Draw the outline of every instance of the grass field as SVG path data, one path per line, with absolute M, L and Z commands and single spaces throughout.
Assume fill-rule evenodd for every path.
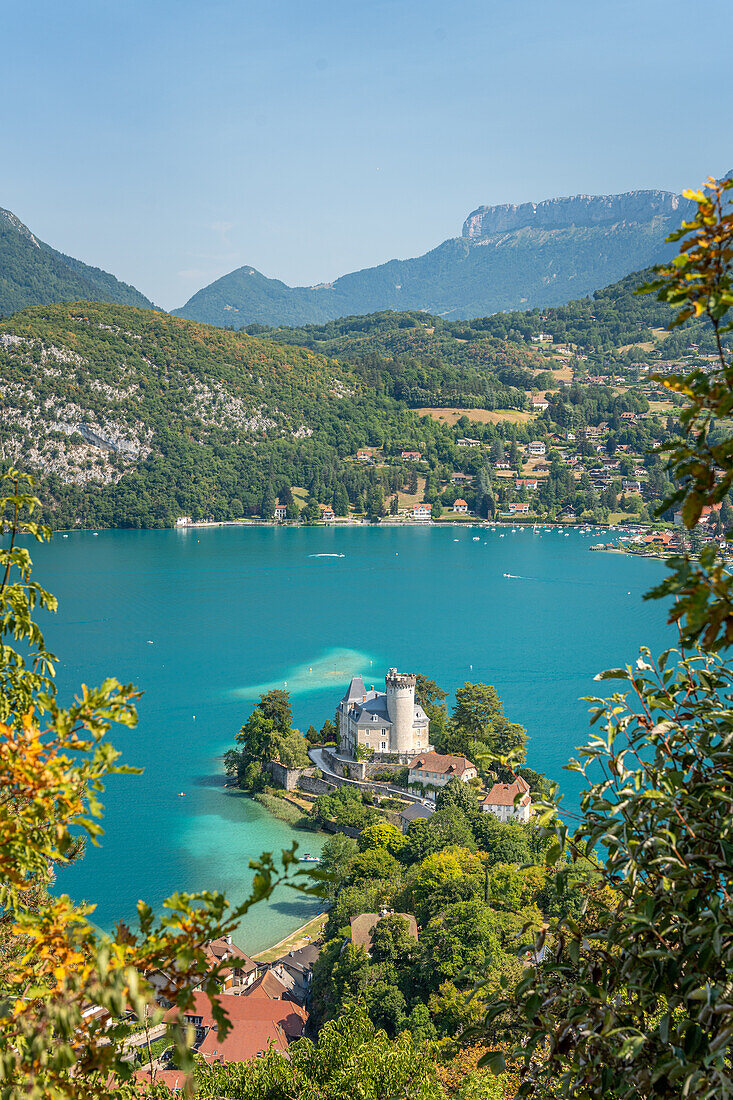
M 272 962 L 284 956 L 288 951 L 297 949 L 319 938 L 323 931 L 327 918 L 327 914 L 323 913 L 298 929 L 284 940 L 256 956 L 258 961 L 267 962 Z
M 503 421 L 518 423 L 524 423 L 533 419 L 533 414 L 522 410 L 493 410 L 454 408 L 431 408 L 425 407 L 415 410 L 420 416 L 429 416 L 438 421 L 452 426 L 463 416 L 476 423 L 497 423 Z

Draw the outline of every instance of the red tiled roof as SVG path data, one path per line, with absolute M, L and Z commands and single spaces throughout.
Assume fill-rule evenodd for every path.
M 271 1041 L 276 1049 L 285 1051 L 290 1042 L 302 1036 L 307 1019 L 307 1013 L 302 1007 L 291 1001 L 271 999 L 267 996 L 225 996 L 220 998 L 232 1025 L 225 1038 L 219 1038 L 208 997 L 202 993 L 193 993 L 194 1005 L 186 1011 L 186 1015 L 202 1017 L 205 1034 L 197 1049 L 209 1062 L 221 1061 L 226 1062 L 248 1061 L 267 1049 Z M 176 1010 L 172 1009 L 165 1017 L 169 1019 L 175 1016 Z
M 517 794 L 522 795 L 520 804 L 525 805 L 529 800 L 529 785 L 520 775 L 511 784 L 495 783 L 483 801 L 483 805 L 513 806 Z
M 467 508 L 467 502 L 460 498 L 454 501 L 454 507 L 457 506 L 466 506 Z
M 444 774 L 452 773 L 458 776 L 463 775 L 467 768 L 476 767 L 465 756 L 444 755 L 430 752 L 415 757 L 409 762 L 408 767 L 410 771 L 419 769 Z

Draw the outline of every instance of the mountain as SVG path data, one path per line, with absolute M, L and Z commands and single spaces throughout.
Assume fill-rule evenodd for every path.
M 688 200 L 669 192 L 649 190 L 611 196 L 579 196 L 518 205 L 479 207 L 466 217 L 461 236 L 446 241 L 421 257 L 393 261 L 311 287 L 290 287 L 249 267 L 239 268 L 196 293 L 182 308 L 174 311 L 179 316 L 236 329 L 255 322 L 270 325 L 322 324 L 337 318 L 386 310 L 419 310 L 450 319 L 474 318 L 501 311 L 558 305 L 590 293 L 673 254 L 665 239 L 691 208 Z
M 10 211 L 0 208 L 0 316 L 6 316 L 27 306 L 65 301 L 91 300 L 117 303 L 149 308 L 153 303 L 132 286 L 121 282 L 107 272 L 59 252 L 38 239 L 24 223 Z

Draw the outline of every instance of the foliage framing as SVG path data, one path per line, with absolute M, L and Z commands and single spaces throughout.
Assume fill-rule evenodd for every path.
M 518 1064 L 522 1076 L 518 1097 L 551 1096 L 620 1100 L 691 1097 L 708 1100 L 733 1096 L 731 970 L 733 946 L 733 671 L 715 651 L 733 641 L 733 580 L 710 548 L 695 563 L 688 558 L 671 559 L 672 575 L 649 596 L 677 595 L 671 619 L 679 623 L 682 643 L 698 642 L 698 650 L 666 651 L 656 662 L 645 648 L 635 665 L 602 673 L 596 679 L 622 679 L 626 687 L 607 700 L 593 698 L 593 723 L 603 723 L 571 768 L 582 773 L 589 784 L 581 799 L 581 823 L 571 838 L 553 803 L 545 803 L 542 824 L 556 838 L 546 857 L 556 866 L 558 890 L 575 862 L 601 846 L 606 854 L 601 889 L 590 891 L 581 920 L 567 918 L 551 944 L 543 930 L 535 938 L 535 948 L 547 951 L 546 962 L 528 967 L 516 988 L 489 1008 L 483 1029 L 514 1044 L 485 1058 L 495 1070 Z M 712 369 L 663 379 L 665 386 L 686 397 L 682 441 L 670 448 L 670 467 L 680 486 L 675 496 L 687 527 L 695 526 L 704 506 L 720 502 L 733 483 L 733 437 L 714 445 L 709 437 L 712 424 L 733 409 L 733 363 L 722 337 L 732 326 L 726 319 L 733 302 L 733 213 L 726 198 L 733 180 L 709 181 L 708 189 L 685 194 L 697 203 L 697 215 L 673 236 L 683 242 L 679 258 L 659 271 L 651 289 L 680 312 L 673 325 L 704 314 L 714 329 L 719 356 Z
M 66 710 L 57 703 L 53 681 L 54 661 L 32 616 L 36 606 L 55 611 L 56 599 L 31 579 L 31 556 L 23 540 L 46 540 L 51 533 L 31 518 L 40 505 L 32 493 L 32 479 L 13 470 L 4 478 L 0 512 L 10 533 L 10 546 L 0 551 L 0 942 L 0 1099 L 7 1100 L 46 1098 L 84 1100 L 118 1100 L 134 1094 L 131 1064 L 123 1059 L 125 1041 L 132 1029 L 123 1019 L 128 1012 L 153 1024 L 163 1015 L 155 1009 L 153 989 L 143 976 L 157 971 L 166 977 L 166 996 L 180 1012 L 169 1034 L 180 1066 L 191 1067 L 182 1015 L 197 985 L 208 993 L 222 1036 L 229 1022 L 217 995 L 217 973 L 203 951 L 207 940 L 230 933 L 253 902 L 269 896 L 277 883 L 287 878 L 294 861 L 293 851 L 284 852 L 280 874 L 270 853 L 250 865 L 255 871 L 251 897 L 234 909 L 220 893 L 175 894 L 164 902 L 160 919 L 144 902 L 138 903 L 139 928 L 134 930 L 120 922 L 113 935 L 100 934 L 88 920 L 95 906 L 76 907 L 67 895 L 51 896 L 55 871 L 80 854 L 80 833 L 96 844 L 101 828 L 103 779 L 110 774 L 135 771 L 117 763 L 120 754 L 104 739 L 112 723 L 134 726 L 136 689 L 108 678 L 98 689 L 83 685 L 80 694 Z M 10 637 L 28 652 L 25 658 L 4 640 Z

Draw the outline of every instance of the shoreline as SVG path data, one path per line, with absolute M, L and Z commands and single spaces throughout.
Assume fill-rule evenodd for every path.
M 558 520 L 528 520 L 521 518 L 488 521 L 477 518 L 467 521 L 455 519 L 437 520 L 393 519 L 387 517 L 380 521 L 374 522 L 363 519 L 346 519 L 330 523 L 307 524 L 249 519 L 218 521 L 195 521 L 188 524 L 162 528 L 93 527 L 85 528 L 59 528 L 53 531 L 53 535 L 65 535 L 81 533 L 97 533 L 101 531 L 158 530 L 180 531 L 227 528 L 268 528 L 297 530 L 359 528 L 389 529 L 408 528 L 459 528 L 489 530 L 506 528 L 553 529 L 586 531 L 590 528 L 596 531 L 611 532 L 674 530 L 674 525 L 656 526 L 652 524 L 614 524 L 566 522 Z
M 325 910 L 296 929 L 289 935 L 272 945 L 260 951 L 253 957 L 258 961 L 274 961 L 274 959 L 266 959 L 263 957 L 272 954 L 277 958 L 292 950 L 297 950 L 317 939 L 329 913 Z

